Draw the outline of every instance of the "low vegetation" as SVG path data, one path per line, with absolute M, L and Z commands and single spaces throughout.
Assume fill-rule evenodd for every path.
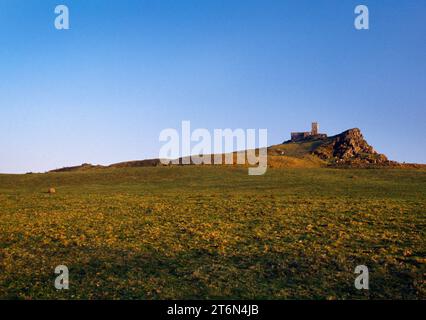
M 270 168 L 264 176 L 248 176 L 246 168 L 205 166 L 124 168 L 27 175 L 0 175 L 0 299 L 168 299 L 208 298 L 289 299 L 425 299 L 426 245 L 425 231 L 426 195 L 426 169 L 348 169 L 306 168 L 300 169 Z M 370 273 L 370 290 L 360 290 L 354 288 L 355 267 L 361 264 L 368 266 Z M 54 288 L 55 266 L 67 265 L 70 272 L 70 289 L 59 291 Z M 49 193 L 49 188 L 55 188 L 56 193 Z

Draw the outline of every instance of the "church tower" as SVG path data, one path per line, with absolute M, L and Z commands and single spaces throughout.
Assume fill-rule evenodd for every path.
M 312 124 L 311 135 L 318 135 L 318 124 L 317 122 L 313 122 Z

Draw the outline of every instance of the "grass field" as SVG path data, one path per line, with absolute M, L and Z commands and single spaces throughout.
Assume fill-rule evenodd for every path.
M 177 167 L 104 169 L 81 172 L 17 175 L 0 175 L 0 298 L 7 299 L 185 299 L 189 298 L 310 299 L 378 299 L 382 298 L 425 299 L 426 295 L 426 191 L 426 170 L 380 169 L 369 170 L 312 168 L 308 169 L 269 169 L 265 176 L 248 176 L 246 168 L 224 167 L 192 167 Z M 70 290 L 57 291 L 54 287 L 54 267 L 63 264 L 70 270 Z M 370 272 L 370 290 L 360 291 L 354 288 L 355 266 L 366 264 Z M 56 187 L 57 194 L 47 194 L 48 187 Z

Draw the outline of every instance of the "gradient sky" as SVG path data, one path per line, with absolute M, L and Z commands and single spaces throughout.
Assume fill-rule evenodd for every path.
M 267 128 L 269 145 L 288 140 L 290 131 L 309 130 L 311 120 L 319 121 L 321 131 L 331 135 L 353 127 L 359 127 L 369 143 L 379 151 L 398 161 L 426 163 L 425 133 L 426 101 L 426 0 L 397 1 L 307 0 L 178 0 L 121 1 L 95 0 L 0 0 L 0 172 L 19 173 L 30 171 L 38 172 L 81 163 L 108 164 L 121 161 L 156 157 L 162 144 L 158 140 L 159 132 L 167 127 L 180 128 L 181 120 L 190 120 L 192 128 Z M 60 32 L 54 28 L 54 7 L 63 3 L 70 8 L 70 30 Z M 370 31 L 354 30 L 354 7 L 359 4 L 367 4 L 370 11 Z

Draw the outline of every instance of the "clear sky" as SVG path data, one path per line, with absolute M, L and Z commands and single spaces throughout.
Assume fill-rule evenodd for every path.
M 181 120 L 190 120 L 192 128 L 267 128 L 269 145 L 288 140 L 290 131 L 308 130 L 312 120 L 319 121 L 321 131 L 331 135 L 353 127 L 359 127 L 370 144 L 393 160 L 426 163 L 425 133 L 426 105 L 426 0 L 395 1 L 307 0 L 146 0 L 129 1 L 109 0 L 0 0 L 0 172 L 18 173 L 30 171 L 38 172 L 81 163 L 108 164 L 121 161 L 157 157 L 161 144 L 158 139 L 161 130 L 169 127 L 180 128 Z M 359 4 L 368 5 L 370 12 L 370 30 L 357 31 L 354 27 L 354 7 Z M 54 28 L 54 7 L 59 4 L 68 5 L 70 12 L 70 30 L 59 31 Z

